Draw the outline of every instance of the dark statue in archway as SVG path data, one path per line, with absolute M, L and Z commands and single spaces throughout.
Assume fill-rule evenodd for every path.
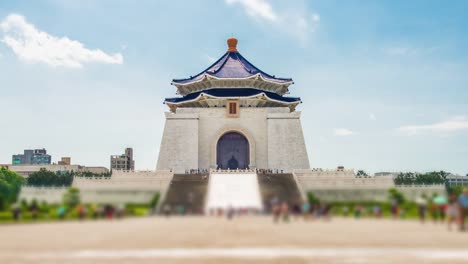
M 239 133 L 235 132 L 228 132 L 221 137 L 218 141 L 217 146 L 217 164 L 218 168 L 223 169 L 247 169 L 249 165 L 249 143 L 246 137 Z

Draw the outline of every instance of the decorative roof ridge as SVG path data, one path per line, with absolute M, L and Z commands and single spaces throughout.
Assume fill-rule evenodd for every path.
M 241 60 L 243 60 L 257 69 L 258 73 L 256 74 L 260 74 L 260 73 L 268 77 L 270 77 L 274 79 L 282 80 L 287 81 L 292 81 L 292 78 L 287 78 L 275 77 L 275 75 L 271 75 L 263 71 L 254 65 L 238 52 L 236 52 L 240 58 L 238 61 L 240 62 L 244 69 L 251 73 L 251 71 L 247 69 L 245 65 Z
M 212 71 L 212 74 L 214 74 L 221 70 L 227 62 L 229 58 L 229 53 L 232 53 L 229 51 L 225 53 L 221 58 L 221 59 L 224 58 L 224 60 L 218 68 Z M 208 69 L 212 67 L 210 66 L 209 68 L 202 72 L 205 72 L 205 76 L 207 72 L 208 73 L 209 73 Z M 217 64 L 215 63 L 212 66 Z M 220 61 L 219 59 L 218 62 Z
M 270 83 L 279 85 L 294 84 L 294 81 L 291 79 L 285 79 L 283 80 L 288 82 L 277 82 L 272 78 L 264 78 L 260 72 L 253 75 L 247 77 L 239 78 L 233 78 L 235 77 L 229 78 L 222 78 L 209 74 L 205 73 L 199 76 L 214 78 L 212 79 L 220 80 L 224 79 L 225 80 L 248 80 L 256 77 L 260 77 L 263 81 Z M 198 82 L 202 82 L 205 78 L 200 78 L 200 79 L 193 82 L 187 83 L 176 83 L 172 82 L 171 84 L 173 85 L 180 86 L 186 86 L 191 85 Z
M 261 90 L 254 88 L 235 88 L 238 89 L 242 89 L 255 90 L 258 92 L 251 95 L 241 96 L 218 96 L 207 93 L 211 90 L 216 90 L 224 88 L 213 88 L 207 90 L 194 92 L 182 97 L 178 97 L 168 98 L 165 99 L 164 103 L 173 104 L 178 104 L 197 101 L 200 97 L 205 96 L 216 98 L 240 98 L 238 97 L 247 98 L 252 98 L 257 97 L 260 95 L 267 97 L 269 100 L 284 104 L 302 103 L 301 97 L 294 97 L 278 96 L 278 97 L 287 100 L 282 101 L 274 98 L 269 95 L 275 95 L 275 93 Z M 172 100 L 183 99 L 190 95 L 197 95 L 190 99 L 184 101 L 176 102 L 171 102 L 167 100 Z M 291 100 L 293 101 L 286 101 Z
M 205 69 L 199 73 L 194 76 L 190 76 L 190 78 L 185 78 L 173 79 L 172 82 L 184 81 L 193 79 L 197 77 L 203 75 L 201 74 L 206 75 L 206 72 L 215 65 L 219 63 L 221 60 L 225 59 L 225 60 L 222 64 L 223 66 L 226 62 L 228 57 L 226 55 L 230 52 L 225 52 L 223 56 L 222 56 L 217 60 Z M 174 83 L 170 83 L 172 84 Z M 219 68 L 218 69 L 219 71 Z

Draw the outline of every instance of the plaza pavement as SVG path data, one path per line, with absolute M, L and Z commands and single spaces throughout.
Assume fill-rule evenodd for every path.
M 52 223 L 12 224 L 0 225 L 0 264 L 57 263 L 247 263 L 468 263 L 468 234 L 454 231 L 448 232 L 446 225 L 428 222 L 423 225 L 413 220 L 401 220 L 349 219 L 335 218 L 330 221 L 316 220 L 309 221 L 293 220 L 289 223 L 274 224 L 270 217 L 242 217 L 229 221 L 225 218 L 205 217 L 148 217 L 132 219 Z

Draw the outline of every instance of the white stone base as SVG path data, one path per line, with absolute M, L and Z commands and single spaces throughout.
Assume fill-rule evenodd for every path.
M 166 112 L 166 121 L 157 164 L 157 170 L 172 170 L 176 173 L 183 173 L 187 170 L 217 168 L 216 159 L 216 146 L 220 137 L 227 132 L 237 132 L 245 136 L 249 142 L 250 163 L 249 168 L 269 169 L 290 172 L 295 169 L 309 169 L 309 162 L 300 120 L 300 112 L 290 112 L 289 107 L 261 107 L 257 108 L 241 107 L 238 117 L 227 117 L 225 108 L 178 108 L 176 113 Z

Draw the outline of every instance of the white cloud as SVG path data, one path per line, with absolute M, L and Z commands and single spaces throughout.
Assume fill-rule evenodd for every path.
M 377 120 L 376 119 L 376 117 L 374 113 L 370 113 L 369 115 L 369 119 L 373 121 Z
M 426 125 L 417 125 L 403 126 L 397 129 L 400 131 L 408 135 L 414 135 L 423 133 L 428 132 L 433 132 L 446 133 L 459 131 L 464 130 L 468 130 L 468 120 L 462 116 L 458 116 L 460 117 L 455 117 L 451 119 L 437 123 Z
M 245 12 L 250 16 L 255 18 L 259 17 L 270 21 L 276 21 L 278 18 L 277 14 L 273 11 L 272 5 L 265 0 L 226 0 L 226 3 L 230 5 L 238 4 L 242 6 Z
M 41 62 L 56 67 L 60 66 L 74 68 L 80 68 L 86 63 L 92 62 L 114 64 L 123 64 L 123 57 L 120 53 L 108 54 L 98 49 L 92 50 L 85 48 L 83 44 L 77 41 L 64 37 L 56 37 L 38 29 L 32 24 L 27 22 L 23 16 L 15 14 L 9 14 L 0 24 L 0 29 L 4 31 L 4 36 L 2 40 L 7 46 L 11 48 L 18 58 L 26 62 Z
M 304 14 L 302 10 L 300 11 L 278 13 L 274 10 L 272 5 L 266 0 L 226 0 L 226 3 L 230 5 L 240 5 L 249 16 L 257 20 L 265 21 L 271 23 L 279 29 L 289 33 L 297 37 L 302 41 L 306 40 L 309 33 L 314 32 L 318 26 L 320 21 L 320 16 L 316 13 L 309 14 L 309 13 Z
M 340 129 L 335 129 L 334 131 L 334 135 L 339 136 L 348 136 L 354 134 L 354 132 L 348 129 L 342 128 L 338 128 Z

